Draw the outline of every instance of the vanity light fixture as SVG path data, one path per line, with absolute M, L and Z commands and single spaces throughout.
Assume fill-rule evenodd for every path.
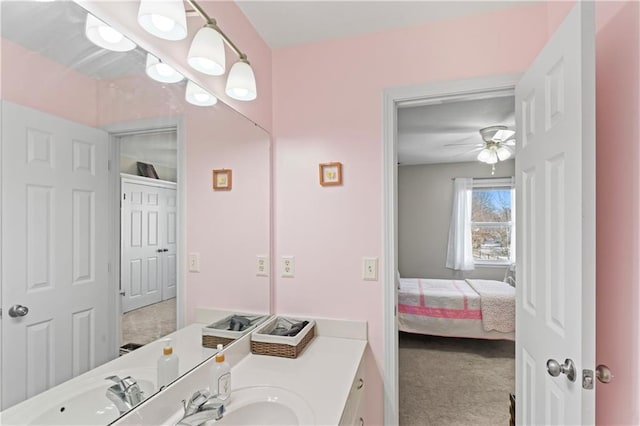
M 138 23 L 148 32 L 153 35 L 166 40 L 181 40 L 187 37 L 187 33 L 186 12 L 184 6 L 183 0 L 140 0 L 140 4 L 138 12 Z
M 217 76 L 225 74 L 225 43 L 240 59 L 232 66 L 228 76 L 225 88 L 225 92 L 230 98 L 242 101 L 250 101 L 257 98 L 257 93 L 255 76 L 247 57 L 218 26 L 215 20 L 208 15 L 198 4 L 195 0 L 185 0 L 206 23 L 196 34 L 190 46 L 187 61 L 192 68 L 207 75 Z M 169 40 L 183 40 L 187 34 L 186 15 L 183 0 L 140 0 L 140 6 L 138 12 L 138 22 L 148 32 L 158 37 Z M 195 83 L 189 82 L 186 96 L 187 100 L 194 99 L 189 90 Z M 193 101 L 194 105 L 205 105 L 207 101 L 203 102 Z M 202 92 L 207 94 L 217 101 L 216 97 L 199 88 Z
M 174 68 L 163 62 L 153 55 L 147 52 L 146 65 L 146 74 L 155 81 L 166 83 L 178 83 L 184 79 L 183 75 L 175 70 Z
M 105 23 L 91 14 L 87 14 L 85 25 L 85 34 L 88 39 L 99 47 L 113 51 L 120 52 L 126 52 L 136 48 L 136 44 L 127 38 L 121 33 Z
M 230 97 L 237 100 L 248 101 L 256 99 L 257 95 L 255 77 L 252 69 L 244 55 L 241 55 L 240 60 L 233 65 L 229 73 L 227 80 L 225 92 Z
M 187 83 L 185 97 L 186 101 L 194 105 L 199 106 L 211 106 L 216 104 L 219 99 L 205 90 L 195 83 L 190 80 Z
M 188 55 L 188 63 L 192 68 L 205 74 L 216 76 L 225 74 L 225 50 L 223 38 L 220 33 L 214 21 L 208 23 L 197 32 L 191 44 Z

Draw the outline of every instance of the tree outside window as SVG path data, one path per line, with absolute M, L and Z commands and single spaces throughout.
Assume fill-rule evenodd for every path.
M 513 228 L 512 217 L 512 186 L 505 187 L 474 188 L 472 195 L 472 241 L 474 261 L 478 264 L 507 264 L 511 262 L 511 233 Z

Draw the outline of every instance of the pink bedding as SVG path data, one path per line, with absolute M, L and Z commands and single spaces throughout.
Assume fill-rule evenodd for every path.
M 401 278 L 398 296 L 398 306 L 401 313 L 439 318 L 464 319 L 482 320 L 480 297 L 464 280 L 458 280 Z

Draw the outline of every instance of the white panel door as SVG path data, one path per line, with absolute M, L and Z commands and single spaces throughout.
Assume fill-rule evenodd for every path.
M 177 265 L 176 261 L 177 257 L 177 230 L 176 226 L 177 212 L 177 198 L 175 189 L 165 188 L 163 191 L 163 208 L 161 212 L 164 232 L 162 233 L 163 249 L 163 269 L 162 292 L 162 300 L 165 300 L 176 297 L 176 293 L 177 273 L 176 269 Z
M 2 341 L 2 407 L 6 408 L 105 362 L 113 351 L 108 347 L 113 331 L 109 317 L 115 314 L 104 301 L 109 300 L 108 245 L 108 135 L 102 131 L 8 102 L 3 102 L 2 111 Z M 13 305 L 23 305 L 29 308 L 28 315 L 12 318 L 8 312 Z
M 585 425 L 594 423 L 595 392 L 582 388 L 582 370 L 595 368 L 595 49 L 594 12 L 593 3 L 578 2 L 556 33 L 530 67 L 516 87 L 516 109 L 518 154 L 516 158 L 518 233 L 516 364 L 517 423 L 521 425 Z M 575 382 L 562 372 L 554 378 L 547 370 L 547 362 L 552 359 L 563 365 L 568 358 L 575 364 Z
M 121 222 L 121 289 L 124 293 L 122 297 L 122 313 L 162 301 L 162 260 L 163 256 L 161 208 L 163 188 L 128 182 L 123 182 L 121 186 L 122 197 Z

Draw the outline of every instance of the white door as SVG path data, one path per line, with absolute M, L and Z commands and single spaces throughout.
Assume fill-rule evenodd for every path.
M 593 370 L 595 361 L 595 27 L 593 2 L 578 2 L 556 33 L 542 51 L 516 87 L 516 120 L 518 131 L 518 154 L 516 158 L 518 234 L 516 364 L 517 423 L 523 425 L 585 425 L 594 423 L 595 391 L 583 389 L 582 377 L 583 369 Z M 569 380 L 568 367 L 555 378 L 547 370 L 547 360 L 555 360 L 562 366 L 566 359 L 572 360 L 575 368 L 575 381 Z
M 162 194 L 163 188 L 135 183 L 123 182 L 121 186 L 122 205 L 121 209 L 121 277 L 122 313 L 162 301 L 162 266 L 163 248 L 161 244 L 161 220 L 160 215 Z
M 162 221 L 164 230 L 162 234 L 163 248 L 163 269 L 162 292 L 162 300 L 165 300 L 176 297 L 176 293 L 177 273 L 176 269 L 177 265 L 176 261 L 177 245 L 176 228 L 177 198 L 175 189 L 165 188 L 163 191 L 163 196 L 162 201 L 163 205 L 162 214 Z
M 108 135 L 102 131 L 8 102 L 3 102 L 2 111 L 2 292 L 2 408 L 6 408 L 105 362 L 114 351 L 108 346 L 112 338 L 109 316 L 116 314 L 109 311 L 108 235 Z M 11 316 L 10 310 L 13 305 L 22 305 L 28 308 L 26 316 Z

